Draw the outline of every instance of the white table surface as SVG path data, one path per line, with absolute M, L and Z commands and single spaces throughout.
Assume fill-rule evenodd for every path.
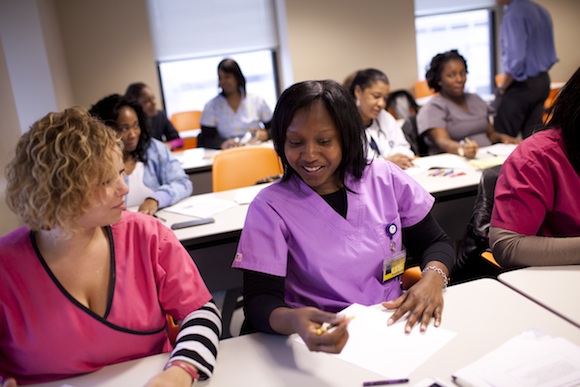
M 517 291 L 580 327 L 580 300 L 577 299 L 580 294 L 580 265 L 572 265 L 568 266 L 532 267 L 519 269 L 503 273 L 497 277 L 500 281 Z
M 443 315 L 442 328 L 457 332 L 457 336 L 408 376 L 412 385 L 430 376 L 449 381 L 452 373 L 478 359 L 510 339 L 531 328 L 539 329 L 553 337 L 563 337 L 580 346 L 580 329 L 558 316 L 499 282 L 492 279 L 482 279 L 449 287 L 445 293 L 445 309 Z M 210 380 L 195 384 L 199 386 L 226 387 L 236 386 L 275 387 L 299 386 L 304 387 L 346 387 L 361 386 L 364 381 L 385 379 L 384 377 L 326 354 L 309 352 L 305 346 L 285 337 L 261 334 L 254 334 L 221 341 L 217 365 L 213 376 Z M 94 373 L 62 381 L 37 385 L 44 387 L 56 387 L 66 384 L 77 387 L 100 386 L 106 387 L 121 386 L 141 386 L 153 375 L 162 369 L 168 355 L 163 354 L 106 367 Z

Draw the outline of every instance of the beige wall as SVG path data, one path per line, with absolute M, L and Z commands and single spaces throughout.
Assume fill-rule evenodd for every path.
M 123 93 L 129 83 L 141 81 L 150 85 L 159 97 L 159 86 L 145 0 L 101 0 L 97 1 L 55 0 L 66 56 L 70 79 L 76 104 L 88 107 L 107 95 L 113 93 Z
M 341 82 L 352 72 L 363 68 L 374 67 L 386 73 L 389 78 L 393 89 L 410 88 L 417 77 L 417 72 L 413 1 L 387 0 L 297 0 L 286 0 L 289 42 L 295 81 L 328 78 Z
M 0 41 L 0 102 L 0 117 L 2 117 L 1 129 L 2 141 L 0 141 L 0 167 L 3 171 L 0 175 L 0 236 L 4 235 L 10 231 L 21 225 L 19 218 L 10 211 L 7 206 L 5 200 L 5 191 L 6 181 L 4 171 L 5 167 L 12 157 L 15 145 L 20 134 L 20 127 L 7 66 L 1 39 Z
M 567 81 L 580 65 L 580 51 L 578 48 L 578 36 L 580 36 L 580 26 L 578 18 L 580 15 L 580 1 L 576 0 L 534 0 L 543 6 L 550 12 L 553 21 L 556 47 L 556 51 L 560 61 L 554 65 L 550 72 L 551 79 L 554 81 Z

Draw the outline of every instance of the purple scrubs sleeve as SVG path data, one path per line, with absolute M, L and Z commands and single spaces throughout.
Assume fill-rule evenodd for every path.
M 382 272 L 384 259 L 401 250 L 402 228 L 417 224 L 428 214 L 435 199 L 402 170 L 388 161 L 376 159 L 366 168 L 362 180 L 356 181 L 348 175 L 345 183 L 353 192 L 347 191 L 348 211 L 346 219 L 341 216 L 316 193 L 296 176 L 285 182 L 279 181 L 261 191 L 250 206 L 233 265 L 235 267 L 285 277 L 285 301 L 292 307 L 314 306 L 323 310 L 335 312 L 355 302 L 367 305 L 394 299 L 402 294 L 399 281 L 395 279 L 382 283 Z M 395 253 L 389 249 L 391 239 L 385 228 L 394 223 L 397 228 L 392 240 L 396 243 Z

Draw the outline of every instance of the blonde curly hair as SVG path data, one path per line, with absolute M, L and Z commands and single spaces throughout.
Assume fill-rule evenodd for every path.
M 21 217 L 31 230 L 50 230 L 58 226 L 68 233 L 78 230 L 78 218 L 85 213 L 90 194 L 95 188 L 102 187 L 105 181 L 117 178 L 119 171 L 118 161 L 113 157 L 116 151 L 121 156 L 121 143 L 115 132 L 82 108 L 70 108 L 61 112 L 50 113 L 33 124 L 28 131 L 18 141 L 14 157 L 6 168 L 7 183 L 6 198 L 9 208 Z

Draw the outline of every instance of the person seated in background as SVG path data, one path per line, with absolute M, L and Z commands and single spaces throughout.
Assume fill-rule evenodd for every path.
M 192 182 L 185 173 L 178 160 L 173 157 L 167 147 L 160 141 L 152 138 L 147 119 L 140 104 L 134 100 L 115 93 L 100 100 L 89 109 L 90 114 L 100 119 L 108 126 L 114 129 L 124 144 L 123 152 L 124 170 L 130 190 L 126 199 L 127 207 L 138 206 L 138 211 L 152 216 L 158 209 L 172 205 L 192 194 Z
M 355 99 L 357 108 L 364 125 L 369 146 L 367 151 L 369 155 L 386 159 L 405 169 L 413 165 L 413 159 L 415 155 L 405 137 L 400 125 L 392 115 L 385 110 L 386 102 L 390 89 L 388 78 L 383 72 L 371 68 L 358 71 L 350 83 L 349 90 Z
M 220 313 L 192 259 L 173 232 L 154 218 L 125 210 L 124 198 L 128 190 L 123 175 L 122 145 L 116 133 L 81 108 L 71 108 L 58 113 L 50 113 L 35 123 L 18 141 L 14 157 L 7 167 L 6 197 L 9 208 L 21 217 L 25 225 L 0 238 L 0 384 L 4 386 L 48 382 L 98 370 L 107 365 L 156 354 L 172 351 L 165 369 L 151 379 L 149 385 L 191 386 L 193 379 L 211 377 L 215 365 L 221 331 Z M 166 327 L 167 314 L 181 322 L 175 348 L 170 344 Z
M 272 135 L 274 146 L 284 166 L 284 178 L 261 190 L 250 206 L 232 267 L 244 269 L 244 333 L 255 330 L 286 335 L 298 332 L 310 350 L 339 353 L 346 342 L 348 320 L 335 314 L 353 303 L 371 305 L 383 302 L 384 307 L 395 310 L 389 321 L 389 326 L 409 312 L 404 328 L 408 334 L 417 323 L 424 332 L 432 319 L 439 327 L 443 308 L 443 290 L 455 261 L 454 249 L 450 240 L 430 214 L 435 199 L 414 180 L 394 164 L 381 159 L 367 159 L 367 145 L 361 119 L 352 97 L 346 89 L 332 80 L 300 82 L 290 87 L 280 97 L 273 116 Z M 399 278 L 403 271 L 406 255 L 403 244 L 424 269 L 422 278 L 403 294 Z M 336 324 L 336 329 L 321 335 L 316 333 L 323 323 Z
M 150 129 L 151 127 L 152 137 L 165 143 L 170 150 L 176 150 L 184 146 L 184 140 L 180 137 L 178 132 L 169 119 L 163 110 L 157 109 L 156 102 L 156 98 L 151 89 L 145 83 L 140 82 L 130 84 L 127 88 L 125 94 L 127 97 L 132 98 L 139 102 L 149 119 Z
M 428 85 L 437 92 L 419 111 L 417 117 L 418 134 L 424 136 L 429 149 L 429 154 L 435 154 L 443 152 L 456 154 L 469 158 L 474 158 L 479 147 L 488 146 L 494 143 L 509 143 L 518 144 L 520 140 L 495 131 L 490 119 L 492 112 L 491 107 L 476 94 L 466 93 L 464 89 L 467 75 L 467 62 L 455 49 L 435 55 L 432 59 L 426 74 Z
M 580 264 L 580 201 L 578 197 L 580 190 L 580 67 L 574 74 L 561 91 L 555 102 L 552 116 L 543 130 L 537 132 L 528 137 L 512 152 L 503 165 L 496 185 L 490 232 L 490 244 L 496 261 L 503 267 Z
M 221 61 L 218 66 L 218 72 L 219 86 L 222 91 L 205 105 L 200 122 L 201 126 L 201 133 L 198 139 L 198 146 L 207 148 L 224 149 L 241 145 L 241 140 L 246 134 L 251 135 L 251 142 L 260 142 L 268 139 L 267 129 L 271 118 L 271 110 L 263 98 L 246 92 L 246 80 L 238 64 L 232 59 L 227 58 Z

